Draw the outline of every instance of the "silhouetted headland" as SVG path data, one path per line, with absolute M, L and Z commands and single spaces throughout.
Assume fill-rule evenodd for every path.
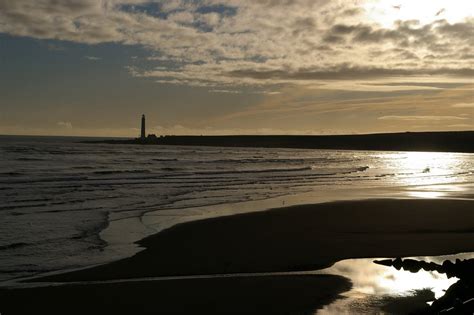
M 456 132 L 418 132 L 348 135 L 236 135 L 214 136 L 162 136 L 158 137 L 154 135 L 127 140 L 115 140 L 89 141 L 89 143 L 130 144 L 153 145 L 207 146 L 230 147 L 256 147 L 279 148 L 314 149 L 361 150 L 406 151 L 456 152 L 474 153 L 474 131 L 464 131 Z

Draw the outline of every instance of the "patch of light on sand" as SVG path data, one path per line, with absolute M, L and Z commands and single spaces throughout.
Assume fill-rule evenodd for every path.
M 474 197 L 474 185 L 471 181 L 466 183 L 459 183 L 449 184 L 433 185 L 410 187 L 407 188 L 407 195 L 411 197 L 420 198 L 456 198 L 472 200 Z M 471 171 L 467 175 L 469 179 L 472 175 Z
M 447 194 L 442 192 L 436 191 L 410 191 L 409 190 L 408 195 L 412 197 L 419 198 L 433 199 L 437 198 L 446 197 L 447 195 Z

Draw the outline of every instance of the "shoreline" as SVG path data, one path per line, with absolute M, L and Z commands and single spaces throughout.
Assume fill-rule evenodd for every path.
M 205 219 L 178 224 L 137 242 L 144 249 L 131 257 L 92 268 L 38 278 L 34 281 L 52 281 L 59 282 L 70 281 L 127 279 L 166 276 L 178 276 L 214 274 L 293 271 L 301 271 L 325 268 L 340 260 L 354 258 L 400 257 L 427 255 L 432 256 L 474 251 L 474 212 L 470 210 L 473 200 L 427 199 L 369 199 L 353 201 L 341 201 L 288 207 Z
M 140 216 L 110 221 L 106 229 L 102 230 L 99 235 L 108 245 L 104 250 L 117 250 L 123 254 L 120 259 L 129 257 L 144 249 L 138 245 L 141 240 L 183 223 L 199 221 L 248 213 L 269 211 L 283 207 L 287 207 L 343 201 L 375 199 L 390 198 L 411 198 L 407 192 L 400 196 L 400 191 L 391 191 L 387 188 L 381 188 L 365 187 L 356 189 L 352 188 L 341 187 L 337 189 L 328 189 L 298 193 L 293 195 L 283 195 L 270 198 L 235 202 L 175 209 L 157 210 L 147 212 Z M 175 212 L 184 210 L 192 213 L 185 216 L 178 216 Z M 455 199 L 456 195 L 451 197 L 448 199 Z
M 430 185 L 430 190 L 426 192 L 426 186 L 410 185 L 395 187 L 368 187 L 350 188 L 342 187 L 338 189 L 320 189 L 316 191 L 306 192 L 293 195 L 285 195 L 267 199 L 244 201 L 233 203 L 225 203 L 208 206 L 201 206 L 186 208 L 194 214 L 180 217 L 175 214 L 176 209 L 150 211 L 141 216 L 110 221 L 106 229 L 100 231 L 100 236 L 108 245 L 104 250 L 118 252 L 120 257 L 111 261 L 127 258 L 145 249 L 138 244 L 141 240 L 175 226 L 181 224 L 215 218 L 258 212 L 267 212 L 275 209 L 335 202 L 377 199 L 423 199 L 434 194 L 440 199 L 453 200 L 474 200 L 474 195 L 467 193 L 470 189 L 474 189 L 474 185 L 470 183 L 455 183 L 455 189 L 446 190 L 446 183 Z M 88 269 L 88 267 L 82 267 L 79 269 Z

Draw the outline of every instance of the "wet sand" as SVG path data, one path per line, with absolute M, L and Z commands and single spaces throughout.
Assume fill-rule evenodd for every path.
M 40 278 L 36 281 L 45 282 L 96 281 L 164 276 L 225 274 L 230 273 L 311 270 L 324 268 L 342 259 L 379 257 L 430 256 L 474 251 L 474 203 L 468 200 L 386 199 L 346 201 L 287 207 L 262 212 L 242 214 L 179 224 L 138 242 L 145 250 L 129 258 L 93 268 Z M 114 313 L 186 312 L 199 311 L 223 313 L 228 311 L 271 313 L 307 312 L 328 304 L 341 293 L 350 289 L 350 283 L 347 279 L 335 276 L 309 275 L 286 275 L 258 277 L 227 277 L 223 278 L 149 281 L 135 280 L 130 282 L 67 284 L 57 287 L 0 291 L 0 300 L 7 301 L 3 306 L 6 310 L 23 300 L 33 301 L 21 307 L 47 309 L 49 302 L 53 310 L 82 301 L 77 309 L 84 311 L 85 306 Z
M 338 298 L 339 294 L 350 289 L 350 282 L 343 277 L 328 275 L 303 275 L 301 276 L 274 276 L 200 279 L 184 280 L 142 281 L 80 285 L 76 284 L 53 287 L 11 290 L 0 290 L 0 310 L 4 315 L 23 314 L 148 314 L 168 314 L 172 313 L 195 314 L 226 314 L 230 313 L 281 314 L 309 314 Z
M 74 281 L 124 279 L 163 276 L 198 275 L 255 272 L 301 271 L 325 268 L 337 261 L 350 258 L 397 257 L 428 255 L 432 256 L 474 251 L 474 203 L 468 200 L 387 199 L 374 200 L 347 201 L 287 207 L 261 212 L 214 218 L 180 224 L 138 242 L 147 249 L 132 257 L 94 268 L 43 278 L 39 281 Z

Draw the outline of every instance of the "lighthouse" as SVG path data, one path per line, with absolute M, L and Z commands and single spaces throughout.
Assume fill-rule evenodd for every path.
M 141 137 L 140 137 L 143 141 L 146 137 L 146 131 L 145 120 L 145 116 L 143 113 L 141 121 Z

